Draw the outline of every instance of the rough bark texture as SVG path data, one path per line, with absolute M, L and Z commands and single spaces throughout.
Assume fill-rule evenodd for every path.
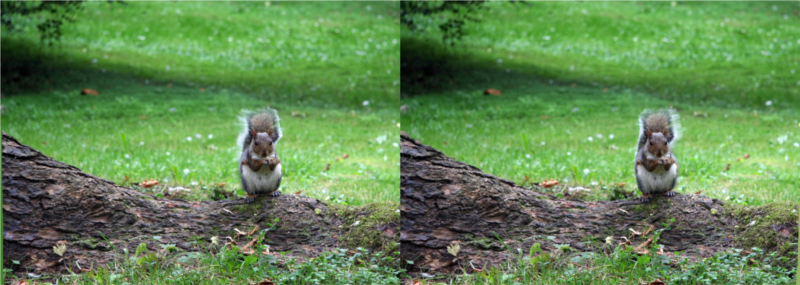
M 217 236 L 221 242 L 236 235 L 234 228 L 247 232 L 257 226 L 262 230 L 279 218 L 276 228 L 267 233 L 265 242 L 273 252 L 286 251 L 290 256 L 313 257 L 333 247 L 346 247 L 339 239 L 353 229 L 338 216 L 336 211 L 318 200 L 301 196 L 286 194 L 276 198 L 260 196 L 253 205 L 243 203 L 244 199 L 234 200 L 193 202 L 189 201 L 157 199 L 153 196 L 116 185 L 110 181 L 87 174 L 75 167 L 54 160 L 3 133 L 2 161 L 4 268 L 14 268 L 15 274 L 36 273 L 64 273 L 68 270 L 80 272 L 77 267 L 92 268 L 107 264 L 121 256 L 112 250 L 112 245 L 120 252 L 126 247 L 131 254 L 141 242 L 146 243 L 150 251 L 161 251 L 160 244 L 173 244 L 186 251 L 204 251 L 212 236 Z M 365 230 L 374 236 L 391 240 L 397 237 L 397 221 L 391 221 Z M 53 246 L 60 242 L 66 244 L 67 251 L 62 258 L 54 253 Z M 349 208 L 350 216 L 369 218 L 369 210 L 359 212 L 358 208 Z M 244 244 L 251 239 L 242 237 L 238 242 Z M 12 260 L 21 261 L 20 265 L 12 265 Z
M 621 237 L 629 237 L 632 229 L 643 233 L 651 226 L 656 230 L 663 228 L 662 224 L 674 218 L 671 229 L 662 233 L 659 242 L 666 252 L 682 251 L 690 256 L 705 257 L 741 245 L 736 230 L 745 227 L 719 200 L 696 195 L 680 195 L 670 198 L 658 197 L 648 204 L 642 204 L 637 200 L 601 201 L 596 202 L 562 199 L 523 188 L 510 181 L 484 173 L 480 169 L 455 160 L 401 132 L 401 254 L 405 259 L 415 261 L 412 272 L 419 270 L 426 272 L 472 271 L 472 266 L 479 268 L 496 265 L 513 258 L 506 246 L 514 252 L 519 248 L 526 254 L 534 243 L 540 243 L 544 251 L 552 251 L 556 244 L 569 244 L 571 248 L 580 251 L 596 251 L 591 240 L 603 243 L 607 236 L 613 236 L 615 245 L 621 241 Z M 775 232 L 770 241 L 776 249 L 782 243 L 796 242 L 797 221 L 764 227 Z M 460 244 L 460 251 L 457 258 L 447 252 L 447 245 Z M 634 246 L 643 242 L 642 238 L 633 239 Z M 755 213 L 766 216 L 771 213 Z

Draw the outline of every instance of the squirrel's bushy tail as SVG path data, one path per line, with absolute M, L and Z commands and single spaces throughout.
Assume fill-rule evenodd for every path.
M 640 149 L 646 141 L 645 131 L 648 130 L 652 133 L 660 132 L 666 137 L 668 142 L 672 143 L 680 139 L 682 133 L 679 121 L 679 116 L 675 110 L 671 108 L 668 109 L 654 110 L 647 109 L 642 112 L 639 119 L 640 127 L 640 132 L 638 149 Z
M 249 145 L 252 138 L 250 131 L 252 129 L 259 133 L 267 133 L 275 144 L 279 141 L 282 136 L 282 132 L 280 127 L 278 114 L 277 110 L 270 108 L 264 108 L 266 109 L 252 110 L 242 110 L 239 118 L 244 128 L 244 129 L 237 139 L 238 144 L 245 148 Z

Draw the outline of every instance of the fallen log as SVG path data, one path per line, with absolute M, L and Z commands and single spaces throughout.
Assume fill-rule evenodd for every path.
M 395 251 L 399 230 L 399 216 L 396 203 L 377 203 L 356 207 L 328 205 L 316 199 L 287 194 L 275 198 L 263 196 L 251 204 L 244 203 L 244 199 L 216 201 L 191 201 L 162 199 L 117 185 L 112 182 L 83 172 L 78 168 L 55 160 L 25 145 L 3 132 L 2 149 L 2 161 L 4 267 L 13 269 L 15 275 L 36 274 L 61 274 L 106 265 L 120 258 L 123 248 L 132 254 L 140 243 L 146 243 L 150 251 L 162 251 L 161 245 L 172 244 L 184 251 L 205 251 L 209 246 L 212 237 L 217 237 L 221 245 L 231 236 L 242 246 L 252 239 L 236 235 L 236 229 L 249 233 L 253 228 L 266 229 L 269 223 L 275 227 L 266 233 L 265 240 L 272 252 L 286 252 L 288 256 L 313 257 L 334 248 L 354 248 L 358 246 L 389 252 Z M 54 253 L 53 247 L 61 244 L 67 247 L 62 257 Z
M 415 262 L 411 272 L 458 272 L 499 265 L 518 254 L 517 248 L 526 254 L 534 243 L 539 243 L 544 251 L 552 251 L 567 244 L 573 250 L 598 252 L 607 238 L 611 236 L 614 246 L 628 238 L 636 246 L 646 241 L 643 237 L 632 237 L 634 231 L 648 236 L 660 229 L 670 228 L 661 233 L 658 242 L 666 253 L 683 252 L 682 256 L 707 257 L 734 248 L 760 247 L 768 251 L 776 251 L 794 261 L 797 257 L 788 254 L 797 251 L 797 203 L 779 203 L 747 207 L 723 203 L 719 200 L 697 195 L 689 194 L 654 199 L 651 203 L 643 204 L 636 200 L 600 201 L 584 201 L 572 199 L 562 199 L 521 187 L 511 181 L 488 174 L 473 166 L 457 161 L 401 132 L 401 254 L 403 258 Z M 448 252 L 447 247 L 457 244 L 461 247 L 456 256 Z

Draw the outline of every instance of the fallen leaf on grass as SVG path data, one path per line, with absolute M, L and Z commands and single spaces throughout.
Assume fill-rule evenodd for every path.
M 293 194 L 297 195 L 300 195 L 302 192 L 303 191 L 298 191 Z
M 330 163 L 328 163 L 323 169 L 322 171 L 328 171 L 330 167 Z
M 642 236 L 641 232 L 639 232 L 631 228 L 629 228 L 629 231 L 633 232 L 632 233 L 631 239 L 632 238 L 636 236 Z
M 651 244 L 653 239 L 652 238 L 648 238 L 648 240 L 647 240 L 638 246 L 634 248 L 635 251 L 640 254 L 645 255 L 649 253 L 649 250 L 646 248 L 649 248 Z
M 744 157 L 744 159 L 747 159 L 751 156 L 749 154 L 745 154 Z
M 98 91 L 92 89 L 86 88 L 81 90 L 80 94 L 83 95 L 97 96 L 99 95 Z
M 731 164 L 729 162 L 723 169 L 722 171 L 728 171 L 730 167 Z
M 486 89 L 483 93 L 485 95 L 501 96 L 502 94 L 502 92 L 501 91 L 497 89 L 489 88 L 490 89 Z
M 698 191 L 693 194 L 697 195 L 700 195 L 702 191 L 703 190 L 699 191 Z
M 152 179 L 148 180 L 150 181 L 146 180 L 145 180 L 139 185 L 145 188 L 149 188 L 151 187 L 159 184 L 159 181 Z
M 259 228 L 258 224 L 257 226 L 256 224 L 253 229 L 249 232 L 247 236 L 253 236 L 253 235 Z
M 548 181 L 549 180 L 544 180 L 541 184 L 540 182 L 540 186 L 545 188 L 549 188 L 553 186 L 558 185 L 559 183 L 557 180 L 551 179 Z
M 346 159 L 350 157 L 349 156 L 348 154 L 344 154 L 342 158 L 342 159 Z
M 264 279 L 264 280 L 258 283 L 253 284 L 255 285 L 274 285 L 275 283 L 268 279 Z

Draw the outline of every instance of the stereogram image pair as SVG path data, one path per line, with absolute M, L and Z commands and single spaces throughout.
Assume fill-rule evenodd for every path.
M 360 2 L 204 1 L 89 1 L 85 2 L 3 1 L 1 55 L 3 274 L 4 284 L 797 284 L 800 141 L 800 8 L 799 2 L 669 2 L 407 1 Z

